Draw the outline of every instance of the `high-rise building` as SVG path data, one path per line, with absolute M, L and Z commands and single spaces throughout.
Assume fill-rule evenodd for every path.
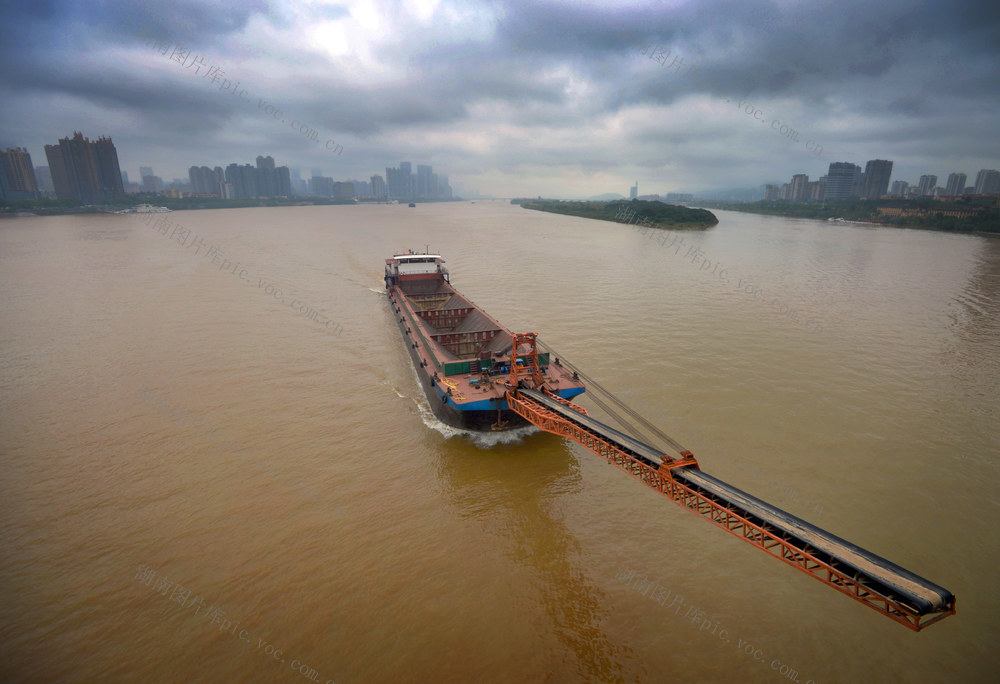
M 32 199 L 40 195 L 36 178 L 30 155 L 26 149 L 18 147 L 0 151 L 0 198 L 12 200 L 17 199 Z
M 142 178 L 142 191 L 146 193 L 160 193 L 163 189 L 163 181 L 159 176 L 153 175 L 144 175 Z
M 855 164 L 844 162 L 836 162 L 829 165 L 824 199 L 833 200 L 846 199 L 857 196 L 860 191 L 861 168 Z
M 335 199 L 344 200 L 351 200 L 354 196 L 354 184 L 351 182 L 333 182 L 332 195 Z
M 418 165 L 416 177 L 416 197 L 426 199 L 433 197 L 431 185 L 432 167 L 428 165 Z
M 384 200 L 388 198 L 386 184 L 384 179 L 379 175 L 377 174 L 370 177 L 371 193 L 374 198 L 378 200 Z
M 256 165 L 231 163 L 225 168 L 191 167 L 189 171 L 193 192 L 200 194 L 215 194 L 224 198 L 238 198 L 290 197 L 293 193 L 292 173 L 287 166 L 276 166 L 272 156 L 257 156 Z M 304 194 L 310 192 L 303 182 L 300 192 Z M 296 170 L 296 180 L 300 180 Z
M 309 182 L 309 191 L 312 196 L 323 197 L 332 197 L 334 192 L 334 183 L 332 178 L 320 176 L 313 176 Z
M 90 202 L 115 197 L 124 192 L 119 164 L 116 150 L 111 138 L 103 137 L 94 142 L 90 141 L 79 132 L 75 132 L 73 138 L 64 138 L 59 140 L 58 146 L 46 145 L 45 149 L 57 198 L 75 198 Z
M 104 198 L 111 198 L 123 195 L 124 191 L 117 151 L 110 137 L 103 136 L 91 144 L 97 168 L 97 176 L 99 189 Z
M 906 196 L 909 186 L 908 182 L 899 180 L 897 181 L 893 181 L 892 184 L 890 194 L 894 196 L 901 197 Z
M 967 178 L 966 174 L 962 173 L 951 173 L 949 175 L 946 187 L 945 194 L 951 196 L 961 195 L 964 189 Z
M 932 196 L 937 183 L 937 175 L 921 175 L 918 184 L 918 191 L 920 196 Z
M 827 175 L 822 175 L 811 190 L 811 195 L 810 197 L 811 201 L 822 201 L 825 199 L 827 183 Z
M 210 181 L 206 173 L 208 167 L 204 166 L 200 167 L 194 166 L 190 166 L 188 173 L 192 194 L 198 195 L 215 194 L 210 192 Z
M 256 172 L 255 174 L 259 197 L 273 197 L 277 195 L 277 182 L 274 159 L 270 156 L 263 157 L 259 155 L 256 159 Z
M 232 184 L 232 198 L 238 199 L 255 198 L 259 197 L 257 178 L 257 169 L 253 166 L 249 164 L 241 165 L 234 163 L 230 163 L 225 170 L 225 181 Z
M 395 168 L 386 167 L 387 198 L 397 199 L 401 196 L 400 189 L 399 170 Z
M 211 168 L 204 166 L 201 171 L 201 175 L 203 179 L 203 188 L 207 194 L 215 195 L 221 197 L 222 195 L 222 184 L 226 182 L 224 170 L 219 166 Z
M 629 196 L 630 199 L 636 199 L 637 197 L 638 185 L 638 181 L 636 180 L 635 184 L 630 187 Z
M 890 179 L 893 166 L 893 161 L 875 159 L 867 162 L 863 177 L 864 179 L 861 191 L 861 196 L 868 198 L 878 198 L 888 193 Z
M 198 195 L 211 195 L 222 196 L 221 184 L 226 182 L 225 175 L 221 167 L 210 168 L 206 166 L 197 167 L 193 166 L 189 168 L 189 177 L 192 193 Z
M 293 191 L 291 177 L 289 167 L 285 166 L 280 166 L 275 169 L 275 191 L 277 196 L 282 197 L 292 197 Z
M 140 187 L 142 192 L 149 193 L 160 193 L 163 189 L 163 184 L 162 179 L 154 174 L 152 167 L 144 166 L 140 166 Z
M 428 165 L 418 165 L 418 172 L 415 177 L 410 171 L 411 167 L 411 162 L 401 162 L 399 168 L 386 167 L 385 186 L 385 194 L 388 199 L 407 200 L 418 198 L 429 199 L 452 199 L 452 191 L 446 175 L 440 175 L 432 173 L 432 167 Z
M 767 201 L 773 201 L 778 199 L 779 194 L 779 190 L 778 185 L 774 184 L 766 184 L 765 186 L 764 195 L 763 199 Z
M 258 177 L 258 169 L 253 165 L 249 164 L 239 165 L 239 172 L 243 186 L 245 198 L 257 198 L 261 196 L 261 190 Z
M 399 168 L 392 169 L 386 168 L 388 191 L 390 199 L 412 199 L 414 196 L 414 184 L 411 171 L 410 170 L 411 166 L 410 162 L 401 162 Z
M 1000 171 L 983 169 L 978 172 L 974 189 L 974 194 L 1000 194 Z
M 367 198 L 371 196 L 371 185 L 369 181 L 356 180 L 352 179 L 350 182 L 353 184 L 354 190 L 354 196 Z
M 70 199 L 74 198 L 74 188 L 69 176 L 63 154 L 62 148 L 58 145 L 45 145 L 44 148 L 49 166 L 52 179 L 54 192 L 57 199 Z
M 792 176 L 789 193 L 789 200 L 796 202 L 803 202 L 808 200 L 807 188 L 809 182 L 807 174 L 797 174 Z
M 399 167 L 400 175 L 400 179 L 403 184 L 403 194 L 402 198 L 409 199 L 413 198 L 415 194 L 415 184 L 411 164 L 410 162 L 401 162 Z
M 98 196 L 98 186 L 97 168 L 92 148 L 89 141 L 80 132 L 74 132 L 73 138 L 60 139 L 59 144 L 67 175 L 72 185 L 72 194 L 75 198 L 89 202 L 95 201 Z

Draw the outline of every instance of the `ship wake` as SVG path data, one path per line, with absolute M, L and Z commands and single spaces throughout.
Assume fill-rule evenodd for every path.
M 483 449 L 488 449 L 499 445 L 516 444 L 521 443 L 525 437 L 540 432 L 538 428 L 531 424 L 517 428 L 487 432 L 462 429 L 447 424 L 440 420 L 433 412 L 427 399 L 421 390 L 419 377 L 415 369 L 411 367 L 412 377 L 414 381 L 414 390 L 412 394 L 406 394 L 394 386 L 392 388 L 399 397 L 412 401 L 423 423 L 429 428 L 437 432 L 447 439 L 458 437 L 465 437 L 476 446 Z

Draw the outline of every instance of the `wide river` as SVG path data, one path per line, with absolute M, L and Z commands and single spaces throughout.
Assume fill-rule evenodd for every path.
M 177 212 L 151 217 L 105 215 L 19 218 L 0 222 L 0 611 L 0 680 L 31 682 L 776 682 L 997 682 L 1000 665 L 1000 239 L 718 212 L 721 224 L 707 231 L 643 233 L 636 227 L 531 211 L 498 201 L 445 204 L 303 207 Z M 474 437 L 447 428 L 431 416 L 384 296 L 383 263 L 391 253 L 428 246 L 446 257 L 454 286 L 514 331 L 536 331 L 558 352 L 694 452 L 702 469 L 945 587 L 958 597 L 958 614 L 917 634 L 687 512 L 577 444 L 533 429 Z

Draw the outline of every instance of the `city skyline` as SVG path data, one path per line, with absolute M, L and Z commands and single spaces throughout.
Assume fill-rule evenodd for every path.
M 894 161 L 890 160 L 875 159 L 867 161 L 864 171 L 856 164 L 849 162 L 833 162 L 829 165 L 828 173 L 811 182 L 808 174 L 795 174 L 789 183 L 768 183 L 764 185 L 763 199 L 808 202 L 857 198 L 876 199 L 886 197 L 910 198 L 973 195 L 1000 195 L 1000 169 L 982 169 L 977 172 L 973 186 L 966 184 L 968 174 L 957 172 L 949 173 L 946 185 L 938 185 L 939 177 L 935 174 L 922 174 L 916 184 L 899 179 L 892 181 Z
M 79 131 L 59 140 L 58 145 L 45 145 L 45 156 L 49 166 L 34 166 L 27 148 L 0 148 L 0 199 L 22 199 L 36 196 L 71 197 L 93 201 L 128 193 L 177 193 L 215 196 L 226 199 L 307 196 L 385 200 L 390 199 L 452 199 L 452 192 L 447 176 L 432 173 L 432 165 L 418 164 L 414 174 L 411 162 L 403 161 L 398 168 L 385 167 L 385 178 L 375 173 L 368 182 L 354 179 L 337 180 L 323 175 L 322 169 L 313 168 L 309 180 L 301 178 L 301 169 L 275 165 L 274 157 L 257 155 L 256 166 L 231 162 L 225 167 L 189 166 L 187 179 L 175 178 L 167 184 L 148 166 L 139 166 L 140 183 L 129 183 L 127 171 L 119 167 L 117 151 L 109 135 L 92 142 Z M 1000 170 L 979 169 L 973 185 L 966 185 L 969 173 L 949 172 L 946 185 L 938 185 L 939 175 L 922 173 L 917 184 L 893 178 L 893 160 L 868 160 L 864 169 L 850 162 L 830 162 L 828 173 L 811 182 L 808 174 L 793 174 L 790 183 L 760 185 L 763 200 L 779 199 L 803 202 L 858 198 L 898 197 L 902 198 L 994 194 L 1000 194 Z M 630 186 L 627 197 L 689 202 L 695 195 L 674 191 L 638 195 L 638 180 Z
M 411 162 L 400 162 L 400 168 L 386 168 L 386 176 L 393 179 L 391 186 L 378 174 L 371 175 L 369 182 L 352 179 L 338 180 L 323 175 L 322 169 L 313 169 L 308 180 L 302 178 L 300 169 L 277 165 L 271 155 L 257 155 L 255 165 L 232 162 L 224 166 L 190 165 L 186 178 L 175 178 L 168 183 L 155 174 L 152 166 L 139 165 L 139 182 L 129 182 L 127 170 L 120 168 L 117 149 L 108 135 L 91 142 L 82 132 L 74 131 L 73 136 L 59 139 L 56 145 L 44 145 L 46 165 L 34 165 L 30 152 L 24 147 L 0 148 L 0 200 L 11 200 L 41 198 L 75 199 L 91 203 L 109 203 L 126 194 L 150 193 L 154 194 L 215 196 L 224 199 L 237 199 L 306 196 L 327 197 L 348 200 L 358 197 L 370 200 L 426 200 L 452 199 L 453 193 L 446 175 L 434 173 L 431 165 L 417 164 L 417 173 L 413 175 Z
M 393 7 L 354 2 L 335 7 L 315 3 L 258 5 L 178 3 L 139 7 L 118 1 L 73 3 L 59 0 L 43 6 L 7 5 L 0 27 L 0 53 L 8 66 L 0 76 L 0 148 L 26 147 L 36 157 L 55 131 L 87 130 L 114 137 L 124 169 L 153 164 L 165 178 L 183 178 L 192 158 L 231 159 L 247 148 L 273 150 L 292 168 L 322 167 L 333 178 L 367 178 L 391 159 L 411 159 L 449 170 L 456 195 L 580 197 L 638 186 L 659 192 L 745 187 L 802 173 L 818 177 L 834 160 L 893 159 L 896 179 L 1000 168 L 999 94 L 994 85 L 1000 76 L 999 18 L 991 3 L 962 2 L 931 6 L 900 0 L 873 6 L 869 3 L 642 2 L 615 8 L 596 3 L 527 2 L 485 6 L 452 0 L 427 5 L 408 1 Z

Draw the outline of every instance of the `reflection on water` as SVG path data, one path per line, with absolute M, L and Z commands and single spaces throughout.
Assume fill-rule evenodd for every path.
M 579 543 L 556 513 L 561 495 L 578 491 L 580 482 L 579 469 L 566 444 L 555 436 L 539 433 L 526 438 L 523 449 L 509 444 L 499 444 L 488 450 L 470 449 L 464 443 L 448 440 L 439 453 L 439 468 L 451 500 L 462 516 L 476 519 L 486 532 L 494 536 L 506 555 L 520 565 L 531 569 L 534 580 L 530 589 L 550 620 L 544 631 L 550 631 L 575 659 L 573 667 L 577 676 L 586 681 L 621 682 L 634 676 L 636 681 L 644 681 L 646 673 L 631 647 L 614 642 L 603 628 L 608 616 L 603 592 L 581 561 Z
M 995 352 L 996 341 L 1000 338 L 1000 239 L 981 239 L 981 249 L 965 285 L 950 303 L 948 311 L 952 335 L 942 343 L 943 360 L 947 365 L 951 375 L 963 379 L 963 392 L 979 395 L 980 401 L 974 402 L 971 409 L 994 421 L 1000 419 L 996 397 L 1000 396 L 1000 359 Z M 993 464 L 1000 468 L 1000 457 Z

